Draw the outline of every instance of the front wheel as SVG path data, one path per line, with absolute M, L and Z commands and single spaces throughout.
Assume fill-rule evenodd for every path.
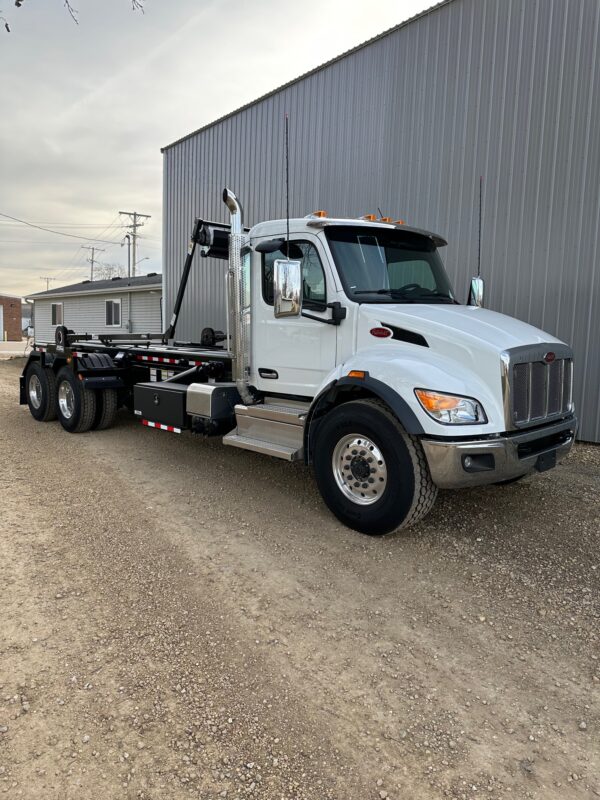
M 317 432 L 314 450 L 314 465 L 317 484 L 326 504 L 342 523 L 367 535 L 381 535 L 417 522 L 431 510 L 437 495 L 437 488 L 431 478 L 424 454 L 418 440 L 406 433 L 396 418 L 383 403 L 377 400 L 359 400 L 342 404 L 334 409 L 321 421 Z

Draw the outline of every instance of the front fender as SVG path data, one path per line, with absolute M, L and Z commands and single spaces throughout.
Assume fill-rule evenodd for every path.
M 442 437 L 469 436 L 504 431 L 500 364 L 498 370 L 497 387 L 490 387 L 470 368 L 449 359 L 421 349 L 416 354 L 414 346 L 394 343 L 389 347 L 377 346 L 361 350 L 331 372 L 320 386 L 307 415 L 305 430 L 305 452 L 309 458 L 316 420 L 326 405 L 335 400 L 336 394 L 346 386 L 355 386 L 363 388 L 386 403 L 396 415 L 409 434 Z M 416 387 L 476 398 L 483 405 L 488 420 L 486 424 L 472 425 L 443 425 L 430 418 L 421 407 L 414 393 Z M 366 372 L 365 379 L 349 377 L 348 373 L 355 370 Z

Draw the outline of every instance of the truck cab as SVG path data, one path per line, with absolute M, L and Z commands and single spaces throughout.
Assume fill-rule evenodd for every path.
M 425 461 L 428 479 L 421 491 L 430 498 L 438 488 L 450 489 L 511 482 L 535 470 L 548 470 L 571 450 L 576 428 L 572 396 L 572 351 L 562 341 L 521 321 L 481 307 L 481 303 L 462 304 L 456 298 L 439 253 L 447 242 L 434 233 L 383 220 L 330 218 L 321 212 L 299 219 L 270 221 L 254 225 L 247 237 L 249 340 L 248 384 L 271 403 L 305 403 L 304 458 L 314 463 L 321 491 L 339 517 L 342 513 L 335 489 L 352 519 L 368 517 L 380 501 L 376 484 L 389 481 L 362 463 L 365 446 L 383 453 L 383 443 L 357 424 L 345 437 L 352 445 L 341 450 L 343 464 L 336 464 L 335 444 L 324 449 L 324 431 L 336 415 L 358 409 L 374 426 L 394 419 L 386 433 L 396 439 L 396 446 L 412 444 L 410 463 Z

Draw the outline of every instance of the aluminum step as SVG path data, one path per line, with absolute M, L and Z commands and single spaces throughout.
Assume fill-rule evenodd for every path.
M 297 460 L 301 454 L 297 447 L 274 443 L 257 439 L 232 432 L 223 437 L 223 444 L 268 455 L 289 461 Z
M 294 425 L 304 426 L 305 419 L 309 406 L 308 404 L 291 404 L 271 402 L 251 406 L 240 404 L 235 405 L 236 418 L 243 418 L 264 419 Z
M 287 460 L 296 460 L 303 457 L 303 433 L 308 404 L 288 404 L 271 402 L 250 406 L 239 404 L 235 406 L 237 428 L 223 438 L 224 444 L 267 454 Z

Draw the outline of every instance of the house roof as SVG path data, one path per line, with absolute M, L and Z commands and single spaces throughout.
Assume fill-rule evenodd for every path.
M 333 64 L 346 58 L 366 47 L 394 33 L 400 29 L 428 15 L 454 0 L 441 0 L 435 4 L 410 18 L 388 29 L 326 62 L 308 71 L 278 87 L 209 123 L 161 148 L 163 153 L 167 150 L 181 143 L 239 113 L 299 82 L 325 69 Z
M 129 291 L 160 287 L 162 286 L 162 275 L 158 273 L 151 273 L 147 275 L 96 281 L 87 281 L 55 288 L 27 296 L 33 300 L 49 297 L 59 297 L 65 295 L 88 294 Z

